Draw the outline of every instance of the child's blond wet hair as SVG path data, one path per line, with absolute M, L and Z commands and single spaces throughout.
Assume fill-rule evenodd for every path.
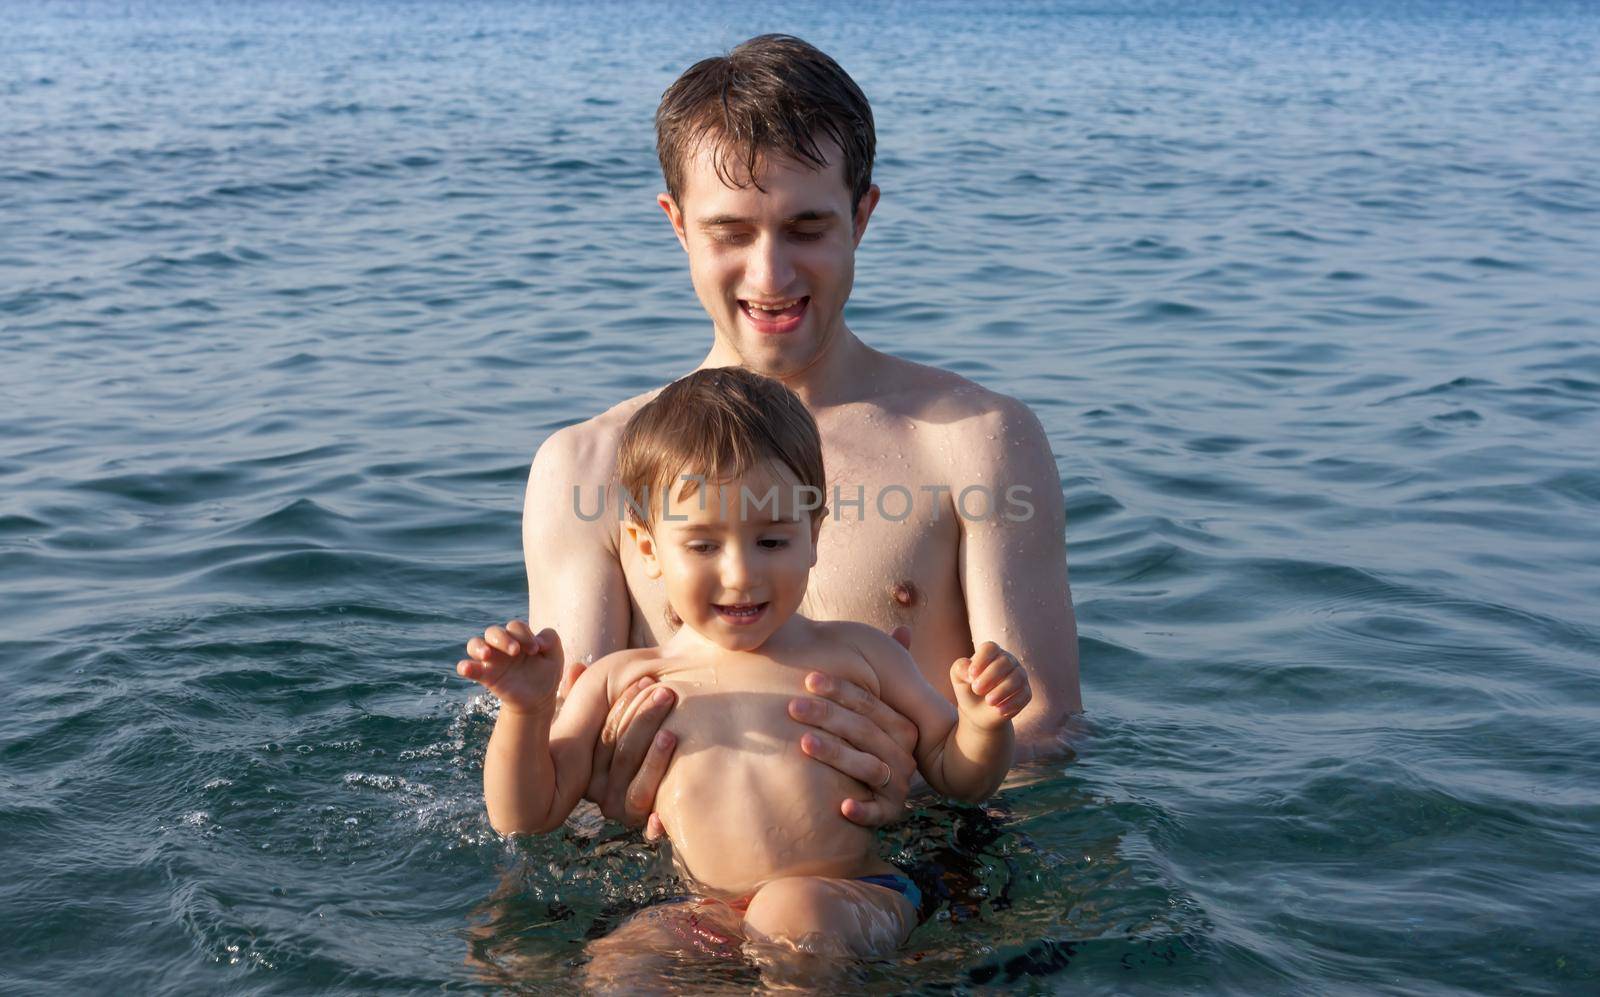
M 623 431 L 618 454 L 618 481 L 624 490 L 629 517 L 649 528 L 660 506 L 665 489 L 676 486 L 675 500 L 697 494 L 700 483 L 732 482 L 765 460 L 784 464 L 802 485 L 824 495 L 825 474 L 820 437 L 814 418 L 795 394 L 778 381 L 736 366 L 698 370 L 672 383 L 632 415 Z M 810 512 L 814 522 L 826 512 L 820 504 Z

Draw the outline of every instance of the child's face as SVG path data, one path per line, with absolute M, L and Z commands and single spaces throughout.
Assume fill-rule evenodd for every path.
M 704 486 L 691 496 L 669 495 L 666 516 L 661 516 L 660 498 L 651 496 L 656 520 L 649 532 L 630 523 L 629 527 L 648 575 L 664 579 L 670 605 L 685 625 L 727 650 L 758 649 L 797 610 L 805 594 L 809 572 L 816 560 L 816 541 L 821 522 L 799 507 L 807 500 L 791 470 L 781 465 L 757 467 L 733 482 Z M 771 489 L 776 489 L 777 502 L 767 501 Z

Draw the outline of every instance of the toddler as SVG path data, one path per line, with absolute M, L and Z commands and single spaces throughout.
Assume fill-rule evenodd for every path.
M 501 832 L 548 832 L 561 826 L 586 791 L 598 735 L 614 697 L 644 675 L 674 690 L 678 703 L 663 727 L 678 738 L 674 756 L 656 795 L 656 807 L 680 868 L 701 895 L 722 903 L 745 938 L 852 957 L 881 957 L 902 943 L 916 923 L 918 888 L 876 854 L 874 832 L 844 819 L 835 801 L 863 793 L 858 782 L 799 753 L 800 729 L 786 709 L 810 671 L 823 672 L 865 687 L 918 727 L 915 759 L 929 786 L 950 797 L 975 802 L 994 794 L 1013 762 L 1013 718 L 1032 699 L 1027 674 L 1013 656 L 988 643 L 951 667 L 955 705 L 929 685 L 904 647 L 869 625 L 799 616 L 823 520 L 824 468 L 817 426 L 800 400 L 780 383 L 737 367 L 700 370 L 666 387 L 629 420 L 620 445 L 618 473 L 627 511 L 621 530 L 650 577 L 660 579 L 681 625 L 666 644 L 612 653 L 584 671 L 556 712 L 563 659 L 558 635 L 512 623 L 511 661 L 497 668 L 463 661 L 460 673 L 485 685 L 502 700 L 498 725 L 516 725 L 509 743 L 523 777 L 513 786 L 485 787 L 492 823 Z

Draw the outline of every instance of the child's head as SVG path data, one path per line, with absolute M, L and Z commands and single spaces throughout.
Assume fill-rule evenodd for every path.
M 823 516 L 824 472 L 819 435 L 814 420 L 797 397 L 779 382 L 737 367 L 701 370 L 671 384 L 634 414 L 624 429 L 618 455 L 618 477 L 627 501 L 629 534 L 650 577 L 663 577 L 672 609 L 693 630 L 729 649 L 756 649 L 796 611 L 803 597 Z

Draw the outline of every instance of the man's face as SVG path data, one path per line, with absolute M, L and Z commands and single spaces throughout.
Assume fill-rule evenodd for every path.
M 655 520 L 648 530 L 630 522 L 629 529 L 649 576 L 663 578 L 669 603 L 684 624 L 726 650 L 745 651 L 760 648 L 798 609 L 806 591 L 810 568 L 815 564 L 819 521 L 801 506 L 806 497 L 797 493 L 798 481 L 785 465 L 755 467 L 735 481 L 703 487 L 691 496 L 668 495 L 667 515 Z M 653 499 L 657 512 L 661 499 Z
M 664 193 L 657 199 L 672 222 L 689 259 L 692 282 L 701 303 L 712 318 L 718 340 L 737 355 L 742 366 L 778 379 L 802 372 L 824 354 L 843 329 L 843 308 L 853 286 L 854 253 L 880 194 L 874 185 L 857 205 L 852 205 L 837 144 L 823 139 L 818 146 L 829 165 L 824 169 L 782 158 L 763 158 L 757 165 L 757 178 L 765 189 L 727 187 L 717 175 L 711 148 L 704 142 L 687 161 L 681 204 Z

